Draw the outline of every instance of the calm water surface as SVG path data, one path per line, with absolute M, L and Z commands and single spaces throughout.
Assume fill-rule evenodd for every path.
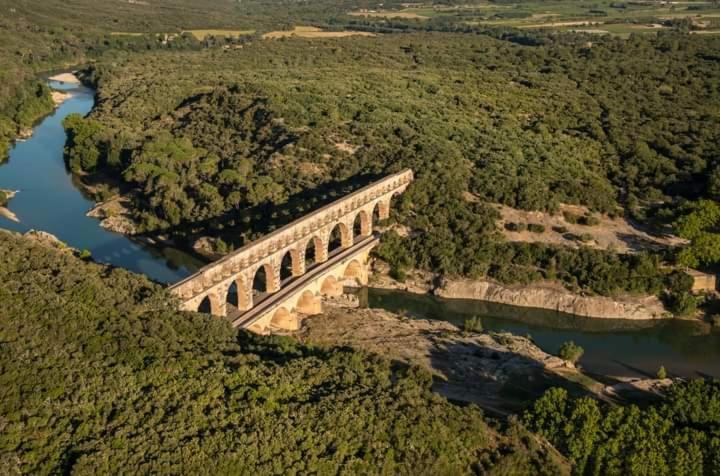
M 672 374 L 686 376 L 710 375 L 720 377 L 720 333 L 699 323 L 680 321 L 651 322 L 578 318 L 549 311 L 523 308 L 466 300 L 446 300 L 396 291 L 368 289 L 361 291 L 364 300 L 369 306 L 407 313 L 412 316 L 447 320 L 459 325 L 468 317 L 477 315 L 482 317 L 483 326 L 489 330 L 503 330 L 522 335 L 529 334 L 538 345 L 548 352 L 555 353 L 563 342 L 573 340 L 586 350 L 580 363 L 586 370 L 599 374 L 621 376 L 652 376 L 662 364 Z M 66 137 L 61 124 L 63 118 L 71 113 L 87 114 L 94 105 L 93 91 L 85 87 L 51 82 L 52 87 L 70 92 L 74 95 L 37 126 L 31 139 L 16 144 L 11 151 L 9 161 L 0 166 L 0 188 L 21 191 L 8 206 L 21 219 L 19 224 L 0 216 L 0 227 L 22 232 L 34 229 L 50 232 L 74 248 L 90 250 L 95 260 L 142 273 L 160 282 L 174 282 L 190 274 L 204 263 L 177 249 L 154 247 L 102 229 L 97 220 L 84 215 L 95 203 L 82 194 L 65 168 L 63 152 Z
M 51 115 L 47 117 L 35 128 L 33 136 L 26 141 L 16 143 L 10 152 L 8 161 L 0 165 L 0 188 L 20 191 L 11 201 L 8 208 L 18 216 L 20 224 L 0 216 L 0 227 L 21 232 L 33 229 L 49 232 L 74 248 L 90 250 L 95 260 L 142 273 L 160 282 L 174 282 L 190 274 L 203 263 L 188 254 L 172 248 L 153 247 L 100 228 L 98 220 L 84 215 L 94 206 L 94 202 L 84 196 L 74 184 L 72 177 L 66 169 L 63 157 L 63 152 L 66 136 L 61 124 L 64 117 L 72 113 L 88 114 L 94 103 L 93 90 L 85 87 L 55 82 L 50 82 L 52 88 L 71 92 L 73 96 L 66 101 Z
M 400 291 L 383 290 L 370 288 L 360 300 L 371 307 L 406 313 L 410 316 L 445 320 L 461 326 L 466 318 L 477 315 L 482 317 L 482 323 L 485 330 L 506 331 L 520 335 L 530 335 L 536 344 L 547 352 L 555 354 L 563 342 L 571 340 L 585 349 L 585 353 L 579 362 L 586 371 L 603 375 L 643 377 L 654 376 L 661 365 L 665 366 L 670 375 L 687 376 L 709 376 L 720 377 L 720 332 L 703 323 L 677 320 L 645 321 L 594 319 L 581 318 L 552 311 L 517 307 L 471 300 L 443 299 L 428 295 L 418 295 Z

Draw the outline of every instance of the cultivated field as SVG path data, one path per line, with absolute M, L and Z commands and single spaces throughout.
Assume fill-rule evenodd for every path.
M 262 39 L 276 39 L 290 37 L 315 38 L 337 38 L 353 36 L 376 36 L 375 34 L 367 32 L 353 31 L 325 31 L 319 28 L 313 27 L 297 26 L 293 30 L 283 31 L 275 31 L 264 34 Z

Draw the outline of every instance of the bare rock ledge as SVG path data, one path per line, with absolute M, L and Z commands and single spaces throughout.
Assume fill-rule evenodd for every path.
M 578 295 L 552 284 L 517 287 L 510 287 L 484 280 L 446 280 L 433 291 L 435 295 L 445 298 L 468 299 L 480 300 L 518 306 L 553 310 L 582 317 L 645 320 L 672 317 L 663 307 L 660 301 L 654 296 L 619 298 L 614 299 L 600 296 L 586 296 Z

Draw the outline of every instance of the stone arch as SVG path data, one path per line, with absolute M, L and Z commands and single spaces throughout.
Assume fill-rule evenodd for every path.
M 371 215 L 364 210 L 360 210 L 355 216 L 353 220 L 353 237 L 357 236 L 364 237 L 369 236 L 372 232 L 372 219 Z
M 243 276 L 239 276 L 229 285 L 226 295 L 226 302 L 234 306 L 238 309 L 242 311 L 249 309 L 251 306 L 251 299 L 247 287 L 247 285 Z
M 280 261 L 279 274 L 279 279 L 280 283 L 284 282 L 285 280 L 295 276 L 294 270 L 295 266 L 292 250 L 288 250 L 288 251 L 284 253 Z
M 338 221 L 330 230 L 327 236 L 327 240 L 326 241 L 328 254 L 338 249 L 344 249 L 352 246 L 352 237 L 350 228 L 344 223 Z M 337 229 L 338 233 L 335 233 Z
M 275 267 L 270 263 L 264 263 L 254 269 L 252 276 L 253 276 L 252 287 L 253 291 L 258 291 L 261 293 L 272 293 L 279 290 L 279 270 L 274 269 Z
M 363 270 L 362 266 L 360 262 L 356 260 L 352 260 L 347 266 L 342 277 L 350 279 L 355 279 L 358 283 L 362 283 L 362 278 Z
M 384 199 L 381 198 L 376 204 L 373 213 L 374 220 L 377 216 L 377 221 L 380 221 L 388 219 L 390 215 L 390 198 Z M 377 215 L 374 213 L 376 208 L 377 211 Z
M 289 330 L 297 330 L 299 327 L 299 323 L 296 315 L 284 307 L 279 307 L 275 312 L 271 320 L 271 326 L 282 329 Z
M 312 291 L 307 290 L 302 293 L 297 302 L 295 308 L 297 312 L 302 314 L 311 315 L 320 314 L 322 311 L 322 305 L 321 301 Z
M 217 316 L 224 316 L 224 307 L 225 307 L 214 293 L 210 293 L 205 296 L 201 302 L 198 307 L 198 312 L 202 312 L 210 314 Z
M 305 270 L 309 266 L 327 261 L 327 248 L 324 244 L 322 239 L 317 236 L 313 236 L 305 242 L 303 246 Z M 312 254 L 308 252 L 312 250 Z
M 196 312 L 210 314 L 212 313 L 212 305 L 209 296 L 205 296 L 200 303 Z
M 321 285 L 321 294 L 331 297 L 336 297 L 342 295 L 343 291 L 342 286 L 333 275 L 328 275 L 323 281 Z

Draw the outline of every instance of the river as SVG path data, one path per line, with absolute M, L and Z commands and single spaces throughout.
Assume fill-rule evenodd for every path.
M 368 289 L 362 291 L 363 301 L 368 305 L 406 313 L 411 316 L 447 320 L 461 325 L 465 318 L 476 315 L 481 317 L 486 330 L 503 330 L 522 335 L 529 334 L 537 344 L 547 352 L 555 353 L 563 342 L 571 340 L 585 348 L 585 353 L 580 362 L 584 369 L 595 374 L 618 376 L 653 376 L 662 364 L 671 375 L 688 376 L 710 375 L 720 377 L 720 333 L 701 323 L 671 320 L 658 322 L 588 319 L 559 314 L 555 312 L 464 300 L 447 300 L 395 291 Z M 41 121 L 30 139 L 15 144 L 11 150 L 8 161 L 0 165 L 0 188 L 20 191 L 7 207 L 21 219 L 18 224 L 0 216 L 0 227 L 22 232 L 32 229 L 47 231 L 73 247 L 90 251 L 95 260 L 144 274 L 157 281 L 165 283 L 175 282 L 191 274 L 204 264 L 192 256 L 177 249 L 152 246 L 100 228 L 98 220 L 85 216 L 95 203 L 82 193 L 65 167 L 63 152 L 66 136 L 61 124 L 63 118 L 72 113 L 88 114 L 94 104 L 94 92 L 87 87 L 50 81 L 52 87 L 73 94 L 55 112 Z
M 446 320 L 461 327 L 467 317 L 480 316 L 484 330 L 510 332 L 517 335 L 529 335 L 537 345 L 547 352 L 556 354 L 563 342 L 572 341 L 584 348 L 585 352 L 579 363 L 585 371 L 599 375 L 626 377 L 654 377 L 662 364 L 670 375 L 689 377 L 707 376 L 720 377 L 720 331 L 702 322 L 673 319 L 650 321 L 645 320 L 601 319 L 581 318 L 548 310 L 518 307 L 486 302 L 460 299 L 444 299 L 429 295 L 419 295 L 401 291 L 376 289 L 361 291 L 361 304 L 417 317 Z
M 74 182 L 65 165 L 63 151 L 66 137 L 62 124 L 63 118 L 72 113 L 87 114 L 94 106 L 94 91 L 84 86 L 50 81 L 51 88 L 68 92 L 73 95 L 36 126 L 32 137 L 25 141 L 18 141 L 11 149 L 8 161 L 0 165 L 0 188 L 19 191 L 7 207 L 18 216 L 19 224 L 0 215 L 0 227 L 21 232 L 33 229 L 49 232 L 74 248 L 89 250 L 96 261 L 110 264 L 144 274 L 157 281 L 164 283 L 175 282 L 189 275 L 204 264 L 200 260 L 177 249 L 149 245 L 101 228 L 97 219 L 85 216 L 95 203 L 83 194 Z

